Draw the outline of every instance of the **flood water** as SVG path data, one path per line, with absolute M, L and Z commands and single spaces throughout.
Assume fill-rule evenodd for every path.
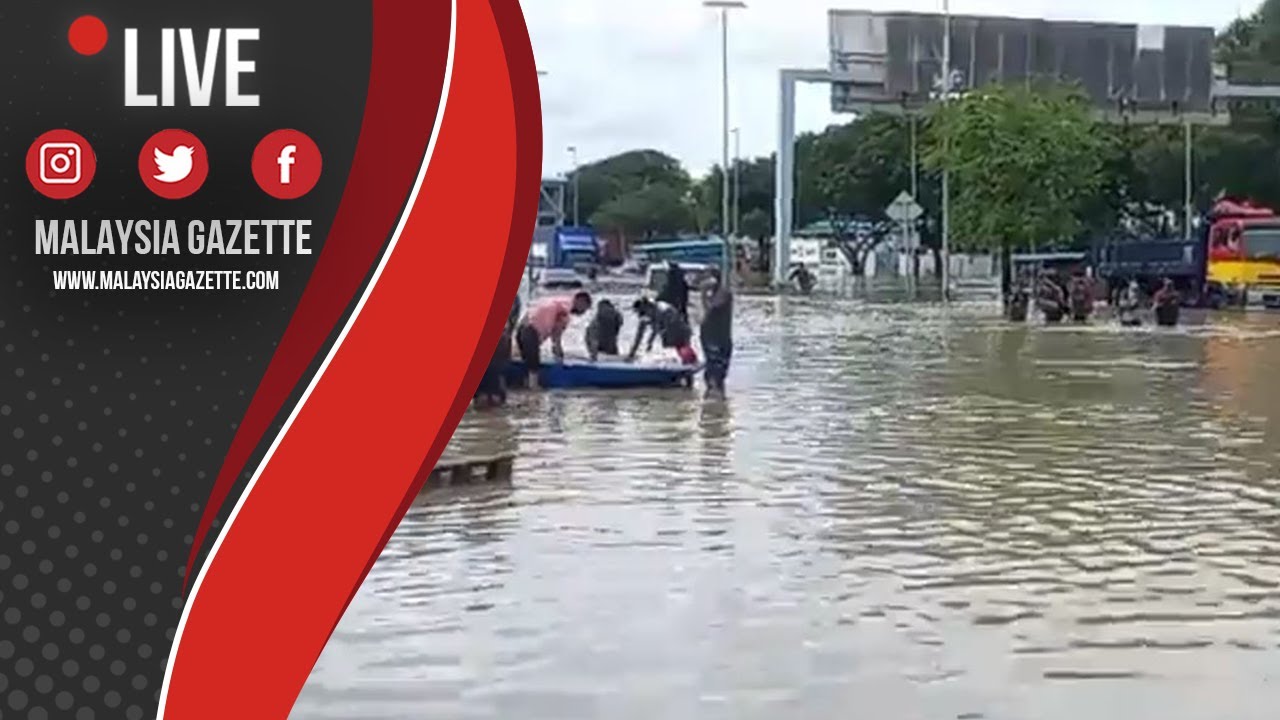
M 505 412 L 468 415 L 450 451 L 498 442 L 518 451 L 513 485 L 506 489 L 427 497 L 410 511 L 335 632 L 299 701 L 293 718 L 739 719 L 828 718 L 1047 720 L 1091 718 L 1193 720 L 1274 718 L 1280 665 L 1280 318 L 1269 315 L 1193 317 L 1177 330 L 1009 326 L 988 307 L 876 305 L 847 301 L 743 297 L 738 300 L 735 356 L 727 402 L 708 402 L 689 392 L 519 394 Z

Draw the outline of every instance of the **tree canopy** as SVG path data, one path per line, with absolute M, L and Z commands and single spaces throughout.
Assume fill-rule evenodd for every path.
M 1058 85 L 990 86 L 971 92 L 939 108 L 929 124 L 926 167 L 949 172 L 952 185 L 952 231 L 959 247 L 987 250 L 1048 244 L 1073 237 L 1082 229 L 1082 213 L 1103 186 L 1104 159 L 1116 152 L 1108 134 L 1097 131 L 1091 108 L 1083 94 Z

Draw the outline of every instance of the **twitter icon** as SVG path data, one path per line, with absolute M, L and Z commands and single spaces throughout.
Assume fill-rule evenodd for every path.
M 178 183 L 189 177 L 194 167 L 193 158 L 195 150 L 192 146 L 178 145 L 171 154 L 167 154 L 158 147 L 154 149 L 155 164 L 159 171 L 154 177 L 157 181 L 165 183 Z
M 168 199 L 182 199 L 195 193 L 205 182 L 209 169 L 207 153 L 202 142 L 192 134 L 184 130 L 168 129 L 155 134 L 144 146 L 139 157 L 139 170 L 142 181 L 156 195 Z

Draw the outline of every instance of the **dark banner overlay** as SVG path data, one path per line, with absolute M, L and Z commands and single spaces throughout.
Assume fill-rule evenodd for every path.
M 455 425 L 513 295 L 532 225 L 541 143 L 536 78 L 522 17 L 516 0 L 314 2 L 104 0 L 66 3 L 23 1 L 0 5 L 0 211 L 0 718 L 285 717 L 328 634 Z M 429 329 L 452 353 L 385 368 L 358 392 L 336 401 L 333 385 L 350 381 L 358 352 L 392 353 L 377 323 L 393 323 L 413 347 Z M 380 442 L 350 443 L 313 436 L 328 421 L 338 434 L 382 433 L 383 459 L 355 473 L 347 466 Z M 436 261 L 474 267 L 467 289 L 446 277 Z M 485 183 L 488 208 L 468 208 L 465 184 Z M 256 503 L 291 497 L 291 508 Z M 368 487 L 360 503 L 339 499 Z M 386 293 L 413 287 L 388 304 Z M 473 211 L 485 220 L 463 229 Z

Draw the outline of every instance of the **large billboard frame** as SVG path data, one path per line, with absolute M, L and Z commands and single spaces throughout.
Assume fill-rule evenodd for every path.
M 888 96 L 885 91 L 875 92 L 875 77 L 859 76 L 859 68 L 853 67 L 833 73 L 831 67 L 818 69 L 783 68 L 779 72 L 779 141 L 775 166 L 775 224 L 776 232 L 774 274 L 774 286 L 783 287 L 787 284 L 794 197 L 795 102 L 796 86 L 801 83 L 835 85 L 847 84 L 862 96 L 849 103 L 845 112 L 863 113 L 882 112 L 902 115 L 928 113 L 938 99 L 922 98 L 914 100 Z M 1275 104 L 1280 100 L 1280 83 L 1268 84 L 1269 77 L 1248 78 L 1238 83 L 1231 81 L 1229 69 L 1211 63 L 1207 104 L 1197 112 L 1161 108 L 1137 107 L 1121 102 L 1095 104 L 1099 119 L 1113 122 L 1135 124 L 1157 124 L 1181 126 L 1184 131 L 1185 211 L 1189 218 L 1192 211 L 1190 195 L 1191 185 L 1193 125 L 1224 125 L 1229 123 L 1232 104 L 1237 102 Z M 863 62 L 862 71 L 873 72 L 876 52 L 851 55 L 848 59 Z M 831 14 L 860 12 L 833 10 Z M 894 13 L 900 16 L 922 14 Z M 862 12 L 863 17 L 875 14 Z
M 1027 82 L 1047 78 L 1079 83 L 1092 100 L 1101 120 L 1144 124 L 1224 124 L 1230 115 L 1214 101 L 1215 85 L 1225 81 L 1225 72 L 1212 61 L 1213 28 L 1199 27 L 1053 21 L 1028 18 L 831 9 L 828 14 L 829 68 L 834 113 L 876 112 L 907 113 L 918 111 L 938 97 L 942 88 L 942 36 L 949 26 L 951 38 L 951 87 L 964 92 L 993 82 Z

